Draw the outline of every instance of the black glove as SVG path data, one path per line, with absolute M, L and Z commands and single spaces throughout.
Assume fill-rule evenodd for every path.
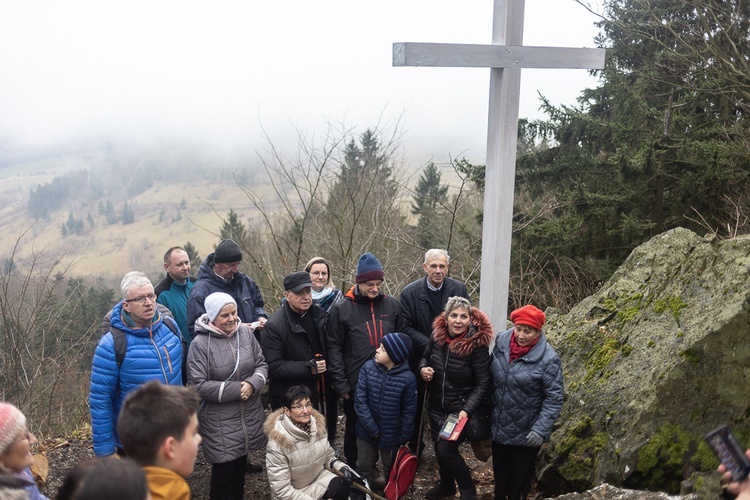
M 345 467 L 341 469 L 343 476 L 342 480 L 343 484 L 347 486 L 351 486 L 352 482 L 354 481 L 354 477 L 351 470 L 349 468 Z

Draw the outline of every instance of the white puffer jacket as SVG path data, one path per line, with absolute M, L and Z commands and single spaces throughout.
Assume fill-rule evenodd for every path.
M 310 435 L 296 426 L 284 413 L 284 409 L 279 409 L 269 415 L 264 425 L 264 431 L 268 439 L 266 451 L 266 465 L 272 500 L 320 500 L 327 489 L 330 482 L 335 476 L 328 468 L 334 460 L 333 466 L 337 471 L 346 466 L 343 462 L 336 459 L 334 452 L 327 439 L 325 417 L 312 409 L 311 430 Z

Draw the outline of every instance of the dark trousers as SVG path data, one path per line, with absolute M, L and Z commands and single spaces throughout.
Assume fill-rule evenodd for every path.
M 377 444 L 358 438 L 357 443 L 358 449 L 357 472 L 363 477 L 368 480 L 368 483 L 372 486 L 375 475 L 375 466 L 379 457 L 381 462 L 384 477 L 387 481 L 392 467 L 394 458 L 397 450 L 378 449 Z
M 504 445 L 492 442 L 492 457 L 495 488 L 494 495 L 494 500 L 513 500 L 526 499 L 529 492 L 534 475 L 537 455 L 540 448 L 535 447 Z
M 210 492 L 209 496 L 210 500 L 242 500 L 244 496 L 245 478 L 246 455 L 239 458 L 228 462 L 213 464 L 210 481 Z
M 357 470 L 357 460 L 358 454 L 356 430 L 357 417 L 354 405 L 354 397 L 353 393 L 350 393 L 350 399 L 343 399 L 343 407 L 346 419 L 345 425 L 344 442 L 344 454 L 347 464 L 352 468 Z
M 465 440 L 464 433 L 462 435 L 455 441 L 449 441 L 442 439 L 438 439 L 435 443 L 435 451 L 438 462 L 440 475 L 442 484 L 452 488 L 455 483 L 458 483 L 459 490 L 475 490 L 470 471 L 459 451 L 460 444 Z

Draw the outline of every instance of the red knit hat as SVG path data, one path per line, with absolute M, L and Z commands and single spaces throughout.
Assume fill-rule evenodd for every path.
M 546 320 L 546 316 L 544 312 L 532 305 L 527 305 L 513 311 L 510 316 L 512 322 L 517 325 L 526 325 L 540 331 Z
M 26 424 L 26 419 L 20 410 L 11 404 L 6 402 L 0 402 L 0 454 L 4 453 L 16 439 L 23 430 Z

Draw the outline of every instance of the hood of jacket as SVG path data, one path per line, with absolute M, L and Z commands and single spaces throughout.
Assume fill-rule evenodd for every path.
M 220 276 L 213 271 L 214 261 L 214 252 L 208 255 L 199 268 L 197 275 L 197 280 L 204 280 L 218 284 L 220 286 L 226 286 L 234 281 L 239 272 L 232 277 L 232 279 L 226 279 Z
M 265 421 L 263 430 L 269 440 L 276 443 L 287 453 L 291 452 L 294 448 L 293 436 L 304 439 L 306 433 L 301 429 L 295 426 L 291 419 L 285 418 L 284 409 L 280 408 L 269 415 Z M 318 411 L 311 409 L 311 431 L 321 440 L 326 434 L 326 427 L 325 418 Z
M 454 340 L 448 344 L 449 351 L 460 357 L 468 357 L 476 347 L 481 347 L 488 348 L 493 338 L 493 330 L 489 319 L 484 312 L 472 306 L 470 312 L 472 320 L 469 330 L 464 337 Z M 433 326 L 433 338 L 437 346 L 443 347 L 449 338 L 447 321 L 442 313 L 434 319 Z
M 238 322 L 238 328 L 230 335 L 229 335 L 210 324 L 210 321 L 207 313 L 205 313 L 196 320 L 194 327 L 195 336 L 201 334 L 224 338 L 233 338 L 238 331 L 242 324 Z
M 381 291 L 375 299 L 371 299 L 356 292 L 356 285 L 353 285 L 345 294 L 344 296 L 353 302 L 358 303 L 364 303 L 368 304 L 371 302 L 376 302 L 382 300 L 386 295 Z

